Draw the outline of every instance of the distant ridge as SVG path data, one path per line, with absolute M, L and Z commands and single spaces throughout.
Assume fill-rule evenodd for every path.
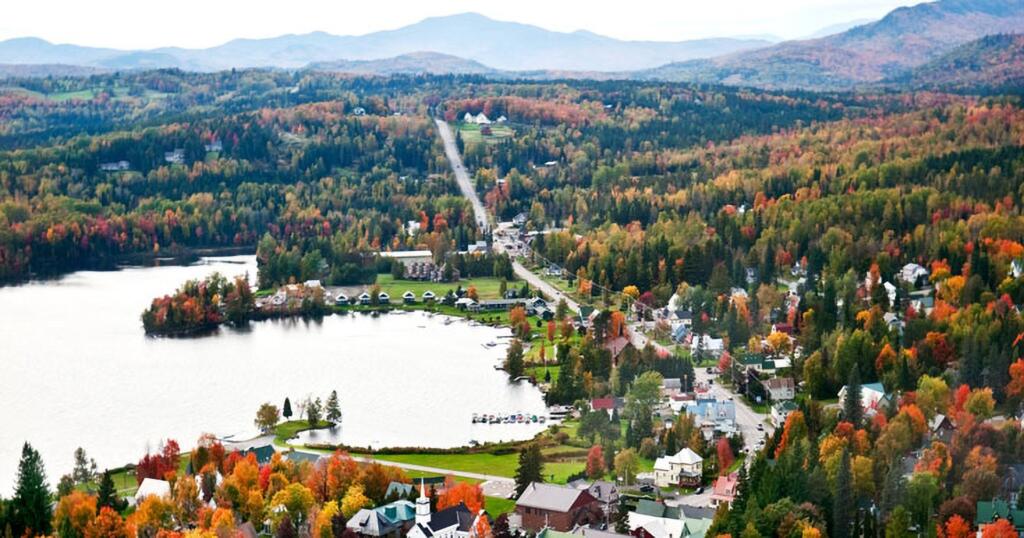
M 253 67 L 299 68 L 324 62 L 378 60 L 427 51 L 466 59 L 501 70 L 623 71 L 651 68 L 668 63 L 716 56 L 767 46 L 771 42 L 755 39 L 718 38 L 676 42 L 622 41 L 586 31 L 557 32 L 526 24 L 494 20 L 475 13 L 430 18 L 401 28 L 358 36 L 338 36 L 320 32 L 298 35 L 287 35 L 266 39 L 238 39 L 207 49 L 162 48 L 143 51 L 133 51 L 54 44 L 35 38 L 20 38 L 0 42 L 0 64 L 63 64 L 118 69 L 172 67 L 200 71 Z
M 899 76 L 963 44 L 990 34 L 1024 32 L 1024 0 L 941 0 L 896 9 L 877 22 L 861 25 L 841 33 L 818 39 L 786 42 L 758 50 L 742 52 L 708 60 L 698 60 L 671 64 L 649 71 L 641 76 L 671 80 L 700 81 L 774 88 L 796 88 L 823 89 L 846 88 Z
M 1000 34 L 985 37 L 960 46 L 938 58 L 916 68 L 904 76 L 895 78 L 892 82 L 916 89 L 932 89 L 957 91 L 968 90 L 981 90 L 996 91 L 1013 88 L 1017 89 L 1024 88 L 1024 34 Z

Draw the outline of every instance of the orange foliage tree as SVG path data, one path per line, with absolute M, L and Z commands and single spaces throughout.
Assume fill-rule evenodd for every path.
M 484 498 L 483 491 L 480 485 L 460 482 L 447 488 L 438 495 L 437 509 L 442 510 L 449 507 L 456 506 L 460 503 L 464 503 L 472 513 L 477 514 L 481 510 L 484 505 Z

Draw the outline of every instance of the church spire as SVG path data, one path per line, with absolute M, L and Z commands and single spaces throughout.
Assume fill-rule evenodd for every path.
M 417 525 L 422 525 L 427 526 L 431 520 L 430 501 L 426 494 L 424 481 L 421 477 L 420 494 L 416 500 L 415 513 L 416 511 L 415 521 Z

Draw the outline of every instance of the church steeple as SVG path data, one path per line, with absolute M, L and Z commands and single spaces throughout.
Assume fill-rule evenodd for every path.
M 416 501 L 415 509 L 416 513 L 415 520 L 416 524 L 421 524 L 425 526 L 429 523 L 431 518 L 430 501 L 426 494 L 424 483 L 424 481 L 421 477 L 420 494 Z

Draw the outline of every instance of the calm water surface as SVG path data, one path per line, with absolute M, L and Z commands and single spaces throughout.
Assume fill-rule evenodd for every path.
M 456 322 L 445 326 L 442 318 L 419 313 L 373 317 L 361 315 L 329 316 L 319 322 L 291 320 L 254 323 L 249 330 L 222 329 L 216 335 L 184 339 L 146 338 L 138 316 L 154 296 L 173 291 L 181 282 L 217 271 L 229 276 L 256 273 L 254 256 L 208 258 L 194 265 L 126 269 L 113 272 L 77 272 L 63 278 L 0 289 L 0 493 L 12 491 L 21 445 L 26 439 L 42 452 L 51 484 L 71 470 L 73 449 L 82 445 L 103 469 L 135 461 L 165 438 L 177 439 L 186 450 L 203 431 L 241 439 L 254 435 L 253 419 L 259 404 L 268 400 L 280 406 L 287 395 L 295 404 L 309 395 L 325 398 L 333 388 L 339 392 L 344 418 L 337 435 L 349 445 L 451 447 L 469 443 L 530 438 L 544 427 L 539 425 L 471 425 L 472 413 L 544 412 L 541 392 L 527 383 L 510 384 L 503 373 L 494 369 L 504 355 L 504 346 L 485 348 L 487 341 L 505 342 L 508 331 Z

